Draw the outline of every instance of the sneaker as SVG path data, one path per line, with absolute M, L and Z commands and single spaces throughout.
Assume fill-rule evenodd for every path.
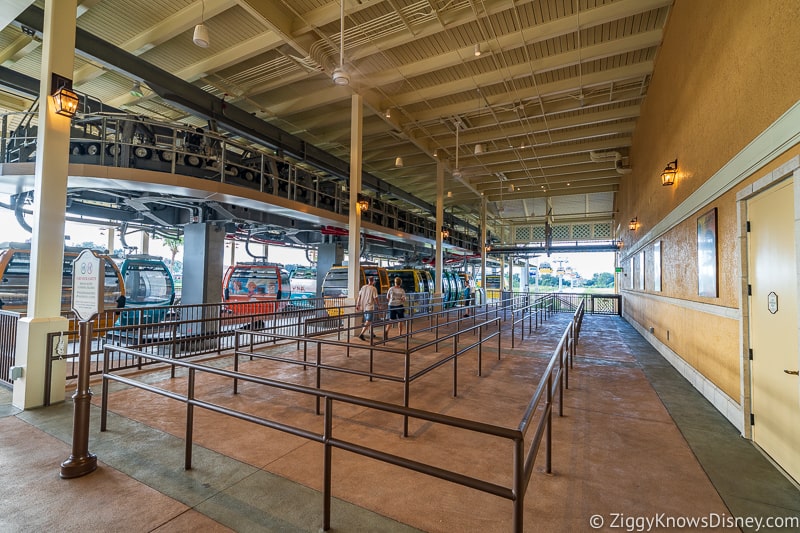
M 365 341 L 366 341 L 366 340 L 363 334 L 360 334 L 359 336 L 360 340 Z

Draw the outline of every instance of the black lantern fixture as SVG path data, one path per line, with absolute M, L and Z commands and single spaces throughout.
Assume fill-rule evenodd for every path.
M 629 222 L 629 226 L 628 226 L 631 231 L 636 231 L 638 227 L 638 217 L 635 217 Z
M 54 110 L 57 114 L 71 118 L 76 114 L 78 108 L 79 100 L 77 94 L 72 89 L 72 80 L 53 73 L 51 87 L 54 91 L 52 95 Z
M 677 172 L 677 159 L 669 163 L 668 163 L 661 175 L 662 186 L 671 186 L 674 184 Z

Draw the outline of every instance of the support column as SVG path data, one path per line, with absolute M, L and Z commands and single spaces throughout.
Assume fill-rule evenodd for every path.
M 526 255 L 525 262 L 524 291 L 527 295 L 530 291 L 529 285 L 530 275 L 530 257 Z M 521 286 L 523 282 L 521 278 Z
M 322 283 L 325 276 L 332 266 L 342 264 L 344 256 L 344 251 L 340 243 L 323 243 L 318 246 L 317 269 L 317 297 L 321 297 Z
M 443 218 L 444 184 L 444 163 L 439 159 L 437 159 L 436 174 L 436 228 L 435 261 L 434 284 L 435 289 L 434 298 L 440 298 L 443 294 L 443 249 L 442 242 Z
M 44 401 L 45 371 L 47 362 L 46 337 L 48 333 L 68 330 L 68 320 L 61 316 L 61 304 L 67 182 L 69 159 L 70 118 L 55 114 L 51 96 L 52 90 L 52 73 L 72 79 L 74 62 L 76 0 L 55 1 L 45 2 L 40 82 L 37 145 L 31 250 L 30 279 L 27 316 L 20 320 L 17 332 L 16 365 L 23 368 L 23 376 L 14 381 L 12 404 L 17 408 L 26 409 L 43 405 Z M 52 402 L 64 401 L 65 393 L 65 369 L 62 362 L 53 366 L 50 396 Z
M 361 191 L 362 175 L 362 143 L 363 119 L 362 96 L 353 93 L 351 100 L 351 142 L 349 183 L 350 187 L 348 253 L 349 260 L 348 265 L 348 301 L 354 302 L 360 288 L 361 275 L 360 270 L 360 262 L 361 212 L 357 205 Z
M 107 230 L 108 231 L 107 236 L 107 246 L 108 254 L 112 256 L 114 255 L 115 235 L 115 231 L 114 227 L 109 226 Z
M 513 289 L 513 283 L 514 261 L 514 256 L 512 255 L 510 256 L 509 257 L 508 276 L 509 282 L 509 292 L 514 292 Z
M 184 227 L 184 253 L 181 303 L 185 305 L 220 302 L 222 297 L 222 286 L 225 230 L 214 223 L 193 223 Z M 196 334 L 210 332 L 213 323 L 187 323 L 182 328 L 182 334 Z
M 230 251 L 228 260 L 228 264 L 233 265 L 236 263 L 236 254 L 237 242 L 234 237 L 234 239 L 229 240 L 230 247 Z
M 481 220 L 480 224 L 481 230 L 480 240 L 481 260 L 480 265 L 481 279 L 481 283 L 485 296 L 486 286 L 486 271 L 487 249 L 487 200 L 486 196 L 481 196 L 481 209 L 480 214 Z

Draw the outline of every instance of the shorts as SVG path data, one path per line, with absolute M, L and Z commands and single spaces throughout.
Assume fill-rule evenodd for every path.
M 370 322 L 374 319 L 373 318 L 374 311 L 370 310 L 371 311 L 365 311 L 363 312 L 364 322 Z
M 390 315 L 389 317 L 391 320 L 404 319 L 404 307 L 400 306 L 401 307 L 389 307 L 389 311 Z

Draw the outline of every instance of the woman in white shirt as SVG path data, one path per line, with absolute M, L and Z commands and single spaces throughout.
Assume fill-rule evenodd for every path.
M 406 301 L 406 293 L 402 286 L 402 281 L 400 277 L 394 277 L 394 285 L 388 290 L 387 295 L 389 314 L 390 320 L 398 320 L 399 330 L 401 336 L 403 333 L 404 308 Z M 387 332 L 385 329 L 384 336 L 386 338 Z

